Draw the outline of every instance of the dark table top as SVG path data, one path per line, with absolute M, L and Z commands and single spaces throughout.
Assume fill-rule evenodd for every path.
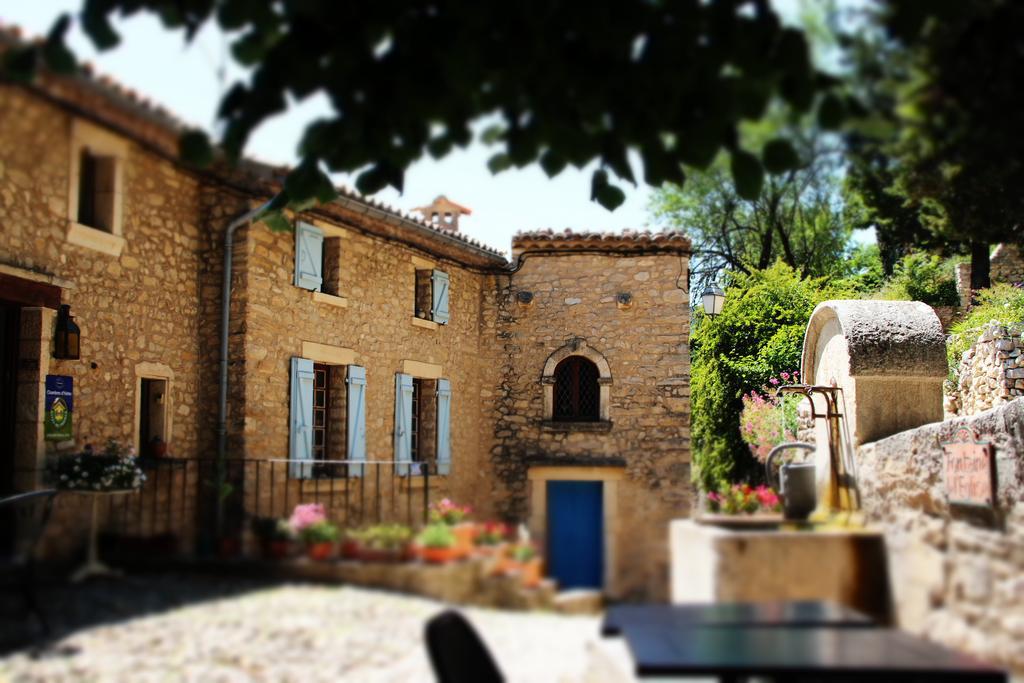
M 870 617 L 856 610 L 829 601 L 777 601 L 757 603 L 745 603 L 616 605 L 608 608 L 602 626 L 602 636 L 618 636 L 624 628 L 632 625 L 647 626 L 668 630 L 710 626 L 810 627 L 828 626 L 840 628 L 847 627 L 869 627 L 877 625 Z
M 657 626 L 630 624 L 625 627 L 624 634 L 639 676 L 771 676 L 783 679 L 809 677 L 816 681 L 858 681 L 873 678 L 879 681 L 908 681 L 934 683 L 942 681 L 971 681 L 975 683 L 1007 683 L 1006 673 L 959 653 L 898 630 L 881 628 L 719 626 L 711 628 L 665 629 Z

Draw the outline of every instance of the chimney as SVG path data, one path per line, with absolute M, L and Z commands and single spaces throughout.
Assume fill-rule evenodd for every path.
M 459 232 L 459 218 L 463 215 L 471 215 L 472 211 L 467 207 L 458 204 L 449 200 L 443 195 L 438 195 L 431 204 L 413 209 L 421 214 L 425 220 L 440 229 L 452 232 Z

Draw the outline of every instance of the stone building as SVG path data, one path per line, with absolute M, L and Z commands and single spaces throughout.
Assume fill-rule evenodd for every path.
M 277 232 L 243 219 L 234 235 L 227 333 L 226 451 L 232 488 L 228 526 L 240 531 L 254 514 L 285 514 L 287 505 L 314 499 L 327 502 L 338 520 L 355 524 L 370 509 L 380 518 L 447 496 L 474 506 L 480 516 L 525 523 L 549 552 L 549 571 L 568 585 L 597 585 L 615 596 L 665 594 L 667 520 L 687 514 L 690 506 L 688 240 L 680 233 L 522 233 L 513 242 L 513 262 L 470 238 L 457 220 L 470 211 L 452 202 L 423 220 L 344 190 L 335 201 L 292 217 L 295 231 Z M 225 232 L 279 190 L 284 171 L 247 161 L 234 168 L 190 169 L 176 158 L 181 124 L 166 112 L 103 78 L 43 74 L 32 85 L 0 84 L 0 452 L 5 453 L 0 483 L 8 492 L 40 485 L 40 470 L 50 456 L 116 440 L 150 457 L 153 469 L 142 492 L 110 506 L 102 523 L 136 535 L 158 527 L 178 537 L 179 549 L 210 531 L 210 467 L 218 450 L 221 311 Z M 82 547 L 88 517 L 82 496 L 61 496 L 46 547 L 65 556 Z M 71 381 L 72 438 L 55 437 L 45 425 L 48 377 Z M 57 358 L 53 342 L 61 306 L 82 331 L 79 358 Z M 0 30 L 0 52 L 20 38 Z

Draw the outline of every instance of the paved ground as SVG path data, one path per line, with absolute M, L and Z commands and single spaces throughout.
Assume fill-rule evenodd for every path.
M 95 581 L 79 588 L 59 587 L 47 590 L 46 604 L 56 631 L 53 642 L 40 652 L 10 651 L 0 659 L 0 681 L 294 681 L 298 683 L 321 681 L 433 681 L 422 637 L 424 622 L 445 606 L 429 600 L 355 588 L 297 584 L 275 585 L 245 579 L 166 576 Z M 587 641 L 597 641 L 598 619 L 470 608 L 465 611 L 484 637 L 509 680 L 549 682 L 581 680 L 586 663 Z

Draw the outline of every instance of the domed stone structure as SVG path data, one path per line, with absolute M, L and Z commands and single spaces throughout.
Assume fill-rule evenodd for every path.
M 819 304 L 812 313 L 805 335 L 801 369 L 804 382 L 820 386 L 834 386 L 843 390 L 837 400 L 839 409 L 846 417 L 850 438 L 854 447 L 918 426 L 943 419 L 942 384 L 947 375 L 945 339 L 939 318 L 931 307 L 921 302 L 866 300 L 831 300 Z M 828 480 L 830 463 L 826 420 L 818 419 L 815 427 L 819 490 Z M 815 409 L 818 414 L 826 413 L 823 397 L 815 397 Z

